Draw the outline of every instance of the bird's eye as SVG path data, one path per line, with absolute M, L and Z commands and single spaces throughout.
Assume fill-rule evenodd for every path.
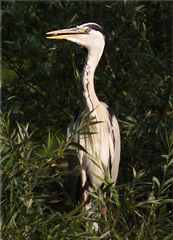
M 88 34 L 91 30 L 91 28 L 89 27 L 88 28 L 87 26 L 86 31 Z

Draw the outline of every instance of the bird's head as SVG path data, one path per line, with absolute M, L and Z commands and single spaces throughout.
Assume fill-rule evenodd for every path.
M 105 37 L 102 29 L 98 24 L 94 23 L 86 23 L 72 28 L 57 30 L 49 32 L 46 33 L 46 38 L 49 39 L 59 40 L 63 39 L 71 41 L 89 50 L 90 51 L 102 48 L 102 50 L 103 50 L 105 43 Z

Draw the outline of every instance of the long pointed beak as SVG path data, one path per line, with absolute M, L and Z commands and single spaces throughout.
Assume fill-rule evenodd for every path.
M 45 37 L 48 39 L 56 39 L 54 40 L 63 39 L 69 39 L 67 38 L 73 36 L 76 35 L 74 36 L 81 34 L 88 34 L 90 30 L 90 29 L 85 27 L 83 28 L 76 28 L 78 27 L 74 28 L 66 29 L 51 31 L 46 33 L 47 36 Z

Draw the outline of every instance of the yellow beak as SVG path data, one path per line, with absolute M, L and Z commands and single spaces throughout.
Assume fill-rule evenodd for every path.
M 74 28 L 66 29 L 51 31 L 46 33 L 47 36 L 45 37 L 48 39 L 53 39 L 57 40 L 62 39 L 68 39 L 68 37 L 74 36 L 82 34 L 88 34 L 90 30 L 90 29 L 86 27 L 81 28 L 77 28 L 78 27 Z

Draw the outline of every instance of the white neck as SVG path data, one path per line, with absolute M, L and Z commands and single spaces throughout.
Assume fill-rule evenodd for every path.
M 99 48 L 97 49 L 91 49 L 88 51 L 88 55 L 87 59 L 83 72 L 82 84 L 83 88 L 83 99 L 86 106 L 90 111 L 97 107 L 99 103 L 99 101 L 95 92 L 94 83 L 94 76 L 95 70 L 101 57 L 103 51 L 104 50 Z

